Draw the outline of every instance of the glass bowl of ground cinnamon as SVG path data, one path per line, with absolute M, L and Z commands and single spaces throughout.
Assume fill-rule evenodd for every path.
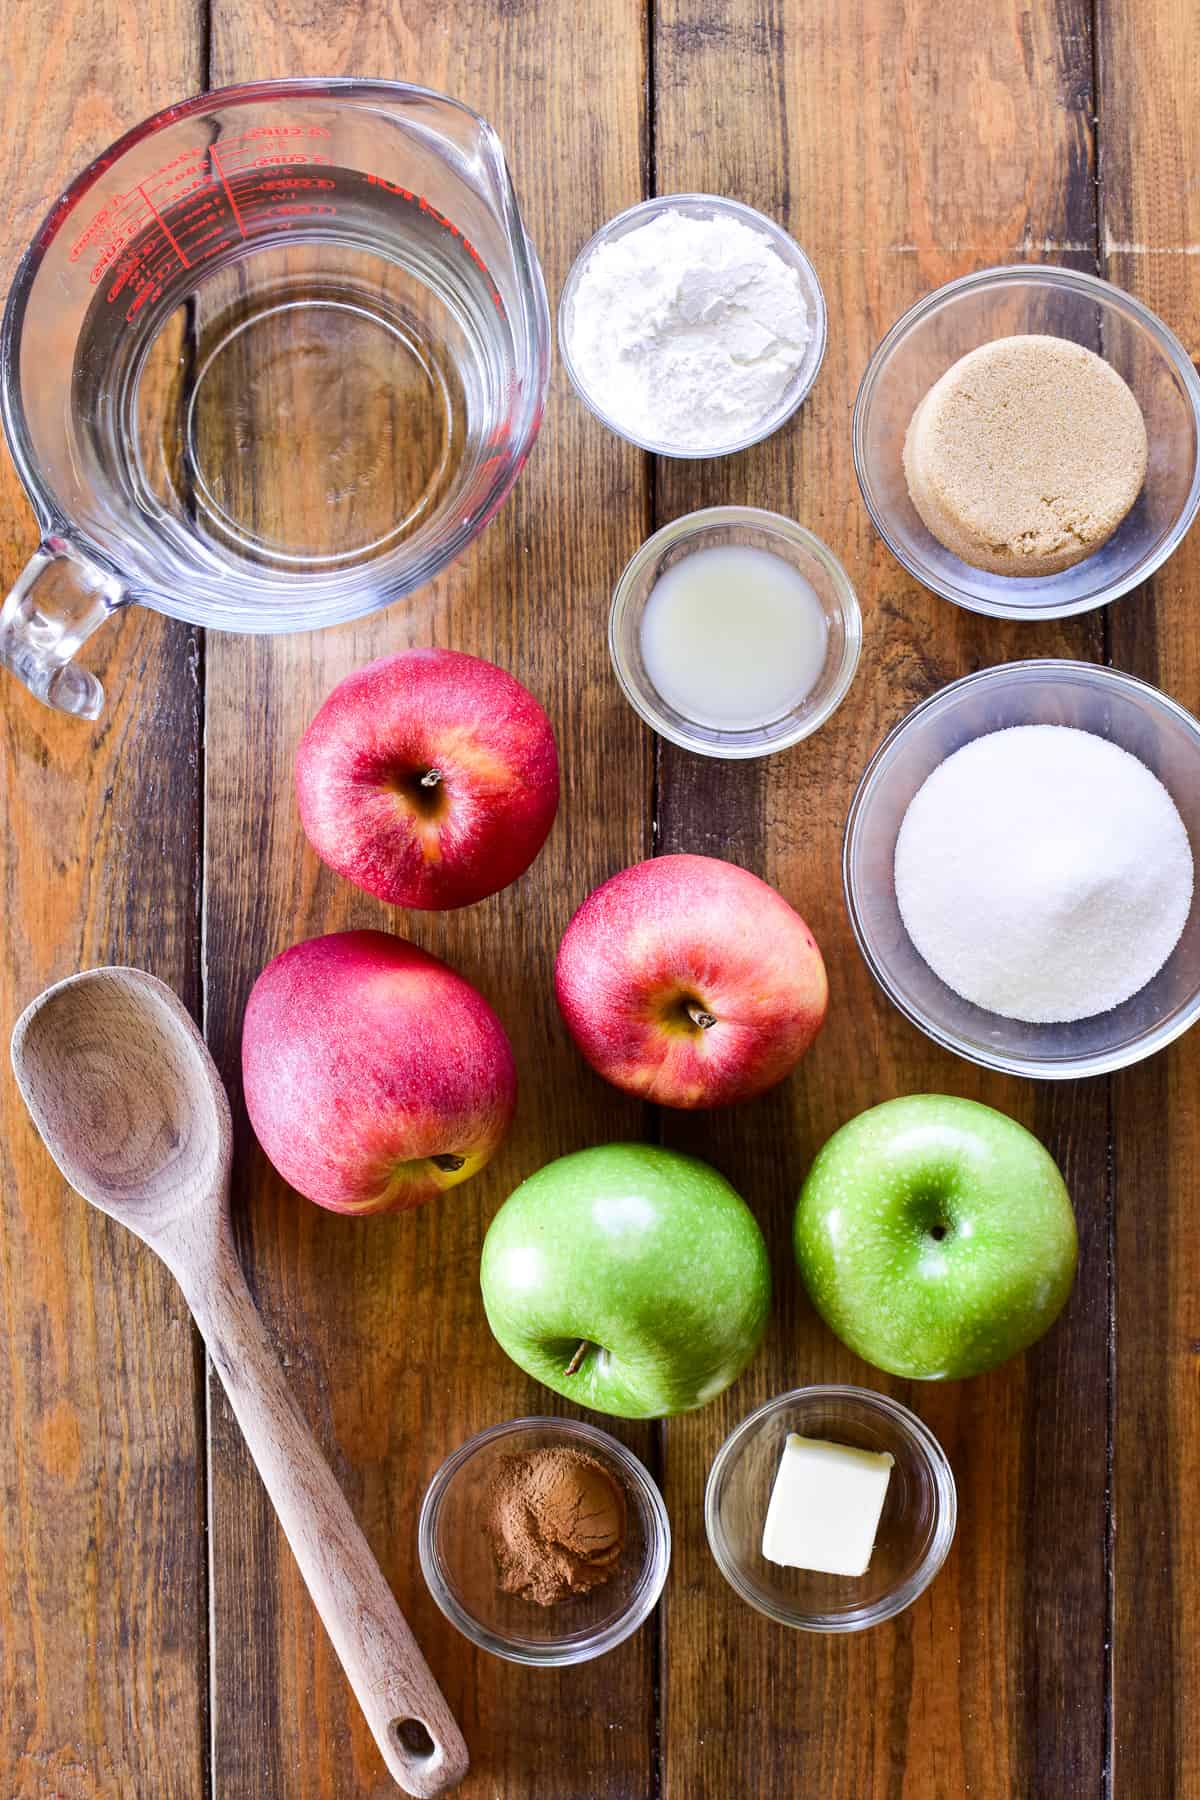
M 425 1494 L 418 1526 L 419 1555 L 426 1582 L 441 1611 L 475 1644 L 508 1660 L 533 1665 L 562 1665 L 585 1661 L 607 1652 L 633 1633 L 649 1615 L 661 1594 L 670 1561 L 670 1527 L 660 1492 L 641 1461 L 614 1437 L 582 1421 L 534 1416 L 502 1423 L 474 1436 L 441 1465 Z

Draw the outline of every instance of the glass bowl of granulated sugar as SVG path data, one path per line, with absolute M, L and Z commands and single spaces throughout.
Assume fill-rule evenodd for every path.
M 770 436 L 797 410 L 814 384 L 826 346 L 826 308 L 817 274 L 801 247 L 773 219 L 736 201 L 713 195 L 682 194 L 657 198 L 633 206 L 606 223 L 580 251 L 563 286 L 558 315 L 559 350 L 571 380 L 586 405 L 611 431 L 649 452 L 678 458 L 711 458 L 737 452 Z
M 1194 858 L 1200 854 L 1200 723 L 1170 698 L 1125 673 L 1086 663 L 1046 659 L 988 668 L 943 688 L 909 713 L 877 750 L 862 776 L 847 819 L 842 868 L 852 927 L 872 974 L 899 1010 L 934 1041 L 979 1065 L 1033 1078 L 1068 1079 L 1101 1074 L 1138 1062 L 1177 1038 L 1200 1017 L 1200 910 L 1194 884 Z

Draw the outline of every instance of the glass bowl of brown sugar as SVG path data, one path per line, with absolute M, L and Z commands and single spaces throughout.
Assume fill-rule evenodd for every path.
M 541 1666 L 573 1664 L 602 1655 L 630 1636 L 649 1616 L 661 1595 L 670 1562 L 671 1532 L 662 1495 L 642 1462 L 613 1436 L 579 1420 L 532 1416 L 496 1425 L 468 1440 L 441 1465 L 425 1493 L 418 1524 L 419 1559 L 430 1592 L 443 1613 L 472 1643 L 510 1661 Z

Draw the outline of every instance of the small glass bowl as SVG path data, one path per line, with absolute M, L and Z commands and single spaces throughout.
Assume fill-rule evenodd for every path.
M 745 506 L 718 506 L 695 511 L 663 527 L 643 543 L 627 565 L 615 589 L 609 620 L 609 650 L 616 676 L 630 704 L 653 730 L 681 747 L 701 755 L 731 760 L 757 758 L 788 748 L 817 730 L 841 704 L 852 682 L 861 649 L 862 621 L 856 594 L 839 560 L 811 531 L 779 514 Z M 825 662 L 816 683 L 795 708 L 761 726 L 745 729 L 719 729 L 687 718 L 658 693 L 646 669 L 641 648 L 641 620 L 654 586 L 667 570 L 695 551 L 733 544 L 766 550 L 784 559 L 811 584 L 824 610 L 828 630 Z
M 1200 506 L 1200 380 L 1178 338 L 1139 301 L 1093 275 L 1057 267 L 1020 265 L 985 270 L 949 283 L 914 305 L 885 336 L 863 376 L 854 411 L 853 452 L 858 481 L 873 523 L 897 559 L 924 586 L 968 610 L 1004 618 L 1053 619 L 1101 607 L 1147 579 L 1175 550 Z M 1066 337 L 1104 356 L 1128 384 L 1142 408 L 1150 444 L 1143 491 L 1109 542 L 1078 564 L 1051 576 L 1009 577 L 971 568 L 938 542 L 927 529 L 910 500 L 901 454 L 912 411 L 937 379 L 964 354 L 999 337 L 1029 333 Z
M 801 406 L 815 382 L 825 352 L 827 319 L 824 297 L 815 269 L 796 241 L 767 215 L 732 199 L 705 194 L 678 194 L 652 198 L 626 209 L 603 225 L 581 250 L 572 265 L 563 288 L 558 309 L 558 338 L 560 355 L 575 390 L 594 415 L 616 435 L 648 452 L 673 458 L 703 460 L 736 453 L 771 436 Z M 622 237 L 667 210 L 706 220 L 721 214 L 735 218 L 767 237 L 775 251 L 798 275 L 808 315 L 810 333 L 803 359 L 774 409 L 741 438 L 702 448 L 633 436 L 605 411 L 601 398 L 587 388 L 572 356 L 573 303 L 580 276 L 593 253 L 602 243 Z
M 671 1535 L 665 1504 L 643 1464 L 614 1437 L 584 1422 L 564 1418 L 530 1417 L 501 1423 L 471 1438 L 441 1465 L 426 1491 L 418 1522 L 419 1559 L 430 1593 L 446 1617 L 474 1644 L 510 1661 L 535 1666 L 569 1665 L 599 1657 L 625 1640 L 647 1619 L 661 1595 L 670 1563 Z M 501 1590 L 491 1543 L 484 1527 L 491 1484 L 504 1457 L 567 1445 L 587 1452 L 601 1462 L 626 1495 L 626 1545 L 610 1579 L 585 1594 L 547 1607 Z
M 906 934 L 894 893 L 895 844 L 908 804 L 936 766 L 972 739 L 1007 727 L 1032 724 L 1064 725 L 1095 733 L 1138 757 L 1167 787 L 1187 828 L 1200 876 L 1200 723 L 1170 698 L 1130 675 L 1092 664 L 1045 658 L 984 669 L 949 685 L 913 709 L 882 742 L 861 778 L 848 815 L 843 852 L 843 873 L 849 916 L 860 948 L 875 979 L 903 1014 L 938 1044 L 984 1067 L 1039 1079 L 1072 1079 L 1106 1073 L 1144 1059 L 1183 1033 L 1200 1017 L 1200 891 L 1196 891 L 1182 937 L 1163 968 L 1141 991 L 1112 1011 L 1069 1023 L 1035 1024 L 1001 1018 L 962 999 L 933 974 Z
M 781 1624 L 822 1633 L 856 1632 L 879 1623 L 906 1609 L 931 1582 L 947 1556 L 956 1528 L 957 1500 L 953 1474 L 938 1441 L 911 1411 L 883 1394 L 850 1386 L 827 1385 L 799 1388 L 769 1401 L 743 1420 L 717 1452 L 705 1492 L 705 1528 L 715 1560 L 732 1587 L 750 1605 Z M 761 1541 L 767 1509 L 787 1436 L 791 1433 L 890 1454 L 895 1458 L 870 1564 L 863 1577 L 843 1577 L 776 1565 L 762 1556 Z

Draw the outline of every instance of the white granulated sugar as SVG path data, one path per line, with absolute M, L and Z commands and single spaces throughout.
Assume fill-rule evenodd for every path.
M 934 972 L 960 996 L 997 1015 L 1032 1023 L 1068 1022 L 1108 1012 L 1145 987 L 1166 961 L 1187 923 L 1193 891 L 1193 857 L 1186 828 L 1168 791 L 1138 759 L 1101 737 L 1072 728 L 1039 725 L 1006 729 L 978 738 L 947 758 L 928 778 L 908 807 L 894 851 L 896 895 L 902 919 L 914 946 Z
M 712 449 L 749 435 L 773 411 L 803 360 L 810 330 L 800 279 L 763 234 L 728 214 L 701 218 L 669 210 L 595 249 L 581 272 L 569 317 L 570 356 L 586 389 L 601 409 L 630 437 L 695 451 Z

